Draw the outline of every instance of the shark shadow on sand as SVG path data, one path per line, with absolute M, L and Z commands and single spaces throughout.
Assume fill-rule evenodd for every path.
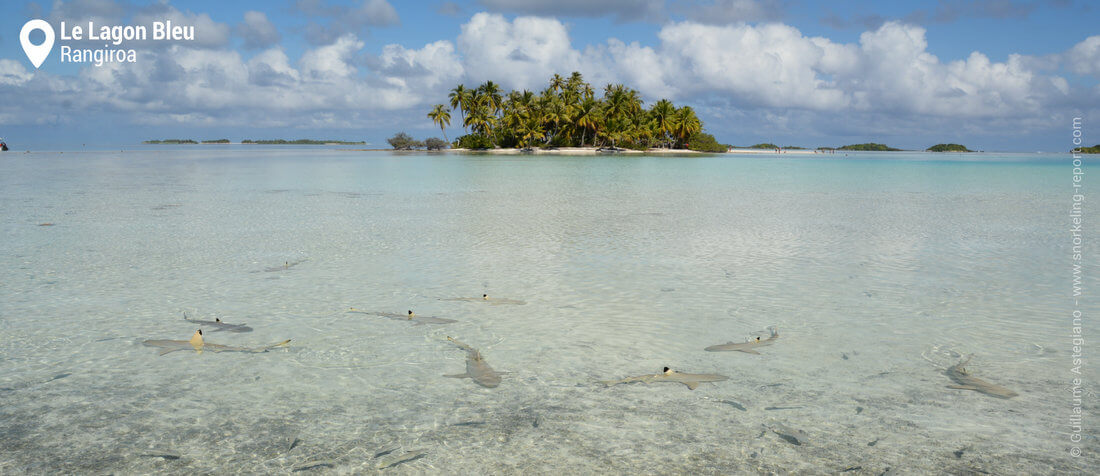
M 485 302 L 491 305 L 526 305 L 525 301 L 506 298 L 491 297 L 484 293 L 481 297 L 470 297 L 448 298 L 440 298 L 440 300 L 445 301 L 479 302 Z
M 405 314 L 387 312 L 365 311 L 354 308 L 350 308 L 348 312 L 379 316 L 397 320 L 412 321 L 416 323 L 415 325 L 432 324 L 447 324 L 459 322 L 455 320 L 430 316 L 423 316 L 415 314 L 410 310 Z
M 215 328 L 212 332 L 226 331 L 238 333 L 252 332 L 254 329 L 244 324 L 231 324 L 223 322 L 218 318 L 212 321 L 193 319 L 189 318 L 185 312 L 182 318 L 188 322 Z
M 262 272 L 273 272 L 286 271 L 309 260 L 307 259 L 303 259 L 292 262 L 288 261 L 284 262 L 284 266 L 268 267 L 263 269 Z M 254 273 L 261 271 L 252 271 Z
M 664 367 L 663 372 L 659 373 L 625 378 L 620 380 L 604 381 L 599 382 L 607 386 L 639 382 L 648 384 L 653 383 L 665 382 L 680 383 L 686 386 L 691 390 L 696 389 L 700 383 L 713 382 L 728 380 L 729 377 L 716 374 L 699 374 L 683 373 L 672 370 L 668 367 Z
M 735 351 L 759 355 L 755 348 L 758 347 L 768 346 L 774 343 L 779 337 L 778 330 L 774 326 L 768 328 L 770 335 L 767 339 L 762 339 L 758 336 L 753 340 L 741 343 L 735 343 L 731 341 L 725 344 L 713 345 L 705 348 L 704 350 L 712 352 L 727 351 Z

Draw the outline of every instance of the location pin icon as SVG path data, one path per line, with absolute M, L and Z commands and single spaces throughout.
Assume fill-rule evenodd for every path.
M 51 51 L 55 39 L 55 35 L 54 31 L 49 23 L 40 19 L 36 19 L 27 22 L 22 28 L 20 35 L 20 42 L 26 54 L 36 69 L 43 63 Z M 45 35 L 45 41 L 39 45 L 34 45 L 30 40 L 30 33 L 35 30 L 42 30 Z

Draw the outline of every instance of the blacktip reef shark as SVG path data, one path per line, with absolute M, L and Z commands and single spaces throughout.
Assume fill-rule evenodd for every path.
M 214 352 L 240 352 L 257 353 L 266 352 L 271 349 L 288 345 L 291 340 L 288 339 L 281 342 L 265 346 L 252 348 L 229 346 L 218 344 L 206 343 L 203 338 L 203 334 L 201 329 L 195 332 L 189 341 L 180 340 L 147 340 L 143 342 L 144 345 L 164 349 L 157 355 L 164 355 L 176 351 L 192 349 L 201 354 L 205 349 Z
M 779 336 L 776 327 L 769 327 L 770 335 L 767 339 L 762 339 L 758 336 L 756 339 L 741 343 L 735 343 L 731 341 L 725 344 L 713 345 L 705 348 L 706 351 L 714 352 L 725 351 L 737 351 L 746 353 L 760 355 L 754 348 L 771 345 Z
M 412 310 L 408 310 L 407 314 L 385 312 L 365 311 L 351 307 L 348 312 L 352 312 L 390 318 L 397 320 L 403 320 L 416 322 L 415 325 L 430 324 L 446 324 L 459 322 L 455 320 L 430 316 L 423 316 L 415 314 Z
M 525 301 L 506 298 L 501 298 L 491 297 L 484 293 L 481 297 L 470 297 L 448 298 L 442 298 L 439 300 L 448 301 L 481 302 L 486 302 L 492 305 L 526 305 Z
M 308 261 L 308 259 L 303 259 L 292 262 L 286 261 L 283 266 L 272 267 L 268 267 L 263 270 L 265 272 L 275 272 L 288 270 L 291 268 Z
M 965 359 L 945 370 L 945 374 L 958 384 L 952 385 L 948 385 L 948 388 L 956 389 L 971 390 L 991 396 L 1004 399 L 1008 399 L 1018 396 L 1016 392 L 1001 386 L 987 382 L 971 375 L 967 371 L 964 366 L 969 363 L 973 356 L 971 355 Z
M 244 324 L 231 324 L 223 322 L 218 318 L 213 321 L 190 319 L 185 312 L 183 316 L 185 321 L 192 323 L 199 324 L 203 326 L 215 327 L 216 329 L 210 332 L 216 332 L 224 330 L 237 333 L 252 332 L 254 329 Z
M 630 377 L 619 380 L 599 382 L 607 386 L 629 383 L 640 382 L 648 384 L 654 382 L 667 382 L 682 383 L 691 390 L 696 389 L 700 383 L 713 382 L 728 380 L 729 377 L 716 374 L 699 374 L 683 373 L 673 370 L 665 366 L 663 372 L 654 374 Z
M 446 375 L 444 377 L 455 378 L 470 378 L 483 387 L 494 388 L 500 384 L 501 380 L 501 374 L 492 369 L 485 361 L 478 350 L 449 336 L 446 338 L 467 352 L 466 367 L 466 372 L 462 374 Z

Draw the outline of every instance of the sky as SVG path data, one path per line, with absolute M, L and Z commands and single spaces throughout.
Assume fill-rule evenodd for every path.
M 1068 151 L 1075 118 L 1083 118 L 1086 144 L 1100 143 L 1100 6 L 1086 0 L 1004 0 L 819 2 L 806 0 L 496 0 L 438 1 L 356 0 L 192 1 L 58 0 L 5 4 L 0 20 L 0 135 L 14 150 L 127 146 L 152 138 L 232 139 L 299 138 L 362 140 L 384 148 L 386 138 L 401 130 L 420 138 L 442 135 L 425 114 L 459 83 L 471 88 L 489 79 L 508 89 L 543 90 L 552 74 L 580 71 L 598 92 L 611 82 L 637 88 L 648 105 L 662 98 L 693 107 L 718 141 L 743 146 L 762 142 L 810 147 L 876 142 L 913 150 L 948 141 L 987 151 Z M 147 26 L 166 21 L 195 28 L 193 40 L 62 40 L 61 21 L 72 38 L 72 26 Z M 20 34 L 25 22 L 45 19 L 56 33 L 50 56 L 37 69 L 24 52 Z M 80 63 L 62 54 L 62 46 L 75 50 L 134 50 L 133 62 Z M 462 133 L 457 113 L 446 133 L 450 139 Z M 30 33 L 31 43 L 42 43 L 44 32 Z

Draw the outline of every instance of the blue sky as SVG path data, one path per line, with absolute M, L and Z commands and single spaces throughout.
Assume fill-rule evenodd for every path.
M 875 141 L 905 148 L 923 148 L 938 142 L 960 142 L 984 150 L 1065 150 L 1071 118 L 1084 117 L 1088 143 L 1100 142 L 1100 134 L 1089 133 L 1091 117 L 1100 119 L 1100 8 L 1082 0 L 989 0 L 914 2 L 762 0 L 491 0 L 464 1 L 308 0 L 263 2 L 74 0 L 7 5 L 0 21 L 0 133 L 16 149 L 126 146 L 148 138 L 334 138 L 379 143 L 401 129 L 421 138 L 440 133 L 424 115 L 455 84 L 475 85 L 489 78 L 509 88 L 541 89 L 550 75 L 578 70 L 599 89 L 610 81 L 638 88 L 648 103 L 664 97 L 695 107 L 709 130 L 722 142 L 745 145 L 760 142 L 813 146 Z M 35 70 L 20 47 L 19 29 L 31 18 L 47 19 L 57 31 L 60 24 L 137 25 L 165 19 L 197 28 L 194 42 L 130 42 L 115 48 L 136 50 L 136 63 L 77 64 L 61 62 L 59 39 L 41 69 Z M 68 42 L 72 48 L 103 49 L 102 43 Z M 447 132 L 452 138 L 462 132 L 456 122 Z

